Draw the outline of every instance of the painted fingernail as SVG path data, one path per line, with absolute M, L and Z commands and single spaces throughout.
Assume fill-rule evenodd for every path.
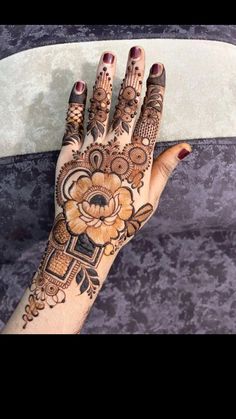
M 132 47 L 130 51 L 130 57 L 134 59 L 136 59 L 140 57 L 141 55 L 141 49 L 138 47 Z
M 78 94 L 80 94 L 84 91 L 85 85 L 85 83 L 81 81 L 78 81 L 75 86 L 75 89 Z
M 150 71 L 151 74 L 154 75 L 158 74 L 160 67 L 157 63 L 155 64 L 153 64 Z
M 113 64 L 114 60 L 114 58 L 115 58 L 113 54 L 109 53 L 105 53 L 103 57 L 103 62 L 107 64 Z
M 179 152 L 178 157 L 180 160 L 184 159 L 186 156 L 190 154 L 190 151 L 189 151 L 184 148 Z

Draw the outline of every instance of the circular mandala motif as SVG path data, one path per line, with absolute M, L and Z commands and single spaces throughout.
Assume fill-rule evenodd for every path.
M 147 156 L 146 152 L 139 147 L 138 147 L 131 149 L 129 155 L 132 162 L 137 165 L 143 165 L 147 160 Z
M 140 144 L 130 144 L 125 147 L 124 152 L 125 156 L 133 163 L 135 169 L 144 170 L 148 168 L 150 161 L 150 157 L 146 147 L 144 145 Z
M 96 114 L 96 120 L 101 121 L 99 122 L 104 122 L 107 118 L 107 113 L 105 111 L 101 110 L 99 110 Z
M 93 95 L 95 100 L 99 101 L 103 101 L 106 97 L 106 91 L 102 88 L 97 88 L 94 93 L 94 95 Z
M 49 296 L 53 296 L 57 294 L 59 290 L 59 289 L 56 285 L 51 283 L 47 283 L 45 289 L 46 294 Z
M 126 100 L 125 100 L 121 98 L 119 101 L 118 107 L 121 109 L 126 107 L 127 105 Z
M 130 114 L 126 113 L 124 113 L 121 118 L 122 118 L 123 121 L 127 122 L 131 122 L 132 120 L 132 118 Z
M 126 100 L 131 100 L 135 98 L 136 94 L 136 92 L 134 88 L 130 86 L 129 86 L 125 88 L 122 94 L 122 97 Z
M 122 155 L 123 156 L 116 156 L 111 162 L 111 171 L 115 173 L 120 176 L 123 179 L 127 177 L 131 174 L 132 170 L 132 164 L 127 157 Z
M 56 224 L 53 229 L 53 237 L 55 241 L 62 245 L 66 243 L 69 240 L 70 236 L 68 231 L 67 230 L 64 220 L 59 220 Z

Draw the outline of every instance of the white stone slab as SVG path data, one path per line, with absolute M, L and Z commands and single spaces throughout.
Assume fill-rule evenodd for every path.
M 87 81 L 91 95 L 98 60 L 104 50 L 112 50 L 117 54 L 118 60 L 116 78 L 114 82 L 114 96 L 117 95 L 121 80 L 124 74 L 129 48 L 134 45 L 140 45 L 144 47 L 146 52 L 146 77 L 153 62 L 159 61 L 165 64 L 167 76 L 167 82 L 164 111 L 164 116 L 160 136 L 160 141 L 183 140 L 194 138 L 221 137 L 236 136 L 236 46 L 222 42 L 197 40 L 143 39 L 136 40 L 125 40 L 99 41 L 53 45 L 27 50 L 1 60 L 0 69 L 0 156 L 4 156 L 59 149 L 64 128 L 64 122 L 69 94 L 73 83 L 80 78 Z

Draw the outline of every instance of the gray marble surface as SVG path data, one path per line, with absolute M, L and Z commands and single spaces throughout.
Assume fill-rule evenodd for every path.
M 236 250 L 235 246 L 236 232 L 236 138 L 223 139 L 203 139 L 193 142 L 193 153 L 181 163 L 173 174 L 163 194 L 158 211 L 152 219 L 128 245 L 120 251 L 102 291 L 99 295 L 83 329 L 83 333 L 117 333 L 161 333 L 204 333 L 236 333 L 236 300 L 235 296 Z M 14 309 L 39 262 L 52 223 L 54 174 L 57 152 L 0 159 L 0 231 L 0 253 L 1 257 L 0 276 L 0 327 L 5 323 Z M 0 27 L 1 42 L 0 47 L 0 56 L 3 57 L 24 49 L 60 42 L 70 42 L 108 38 L 159 37 L 214 39 L 236 43 L 236 26 L 178 26 L 110 27 L 106 28 L 81 26 L 48 26 Z M 156 146 L 157 154 L 169 146 L 168 142 Z
M 20 51 L 39 46 L 58 43 L 92 41 L 106 39 L 121 39 L 144 38 L 162 38 L 185 39 L 206 39 L 223 41 L 236 44 L 236 25 L 111 25 L 106 25 L 0 25 L 0 59 Z

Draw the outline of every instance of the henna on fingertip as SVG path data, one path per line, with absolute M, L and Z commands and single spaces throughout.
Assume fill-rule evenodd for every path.
M 87 93 L 87 85 L 83 81 L 79 81 L 74 84 L 69 98 L 69 102 L 66 120 L 66 127 L 62 142 L 62 146 L 71 145 L 77 145 L 77 149 L 80 149 L 82 147 L 83 143 L 84 125 L 83 127 L 84 119 L 84 115 Z

